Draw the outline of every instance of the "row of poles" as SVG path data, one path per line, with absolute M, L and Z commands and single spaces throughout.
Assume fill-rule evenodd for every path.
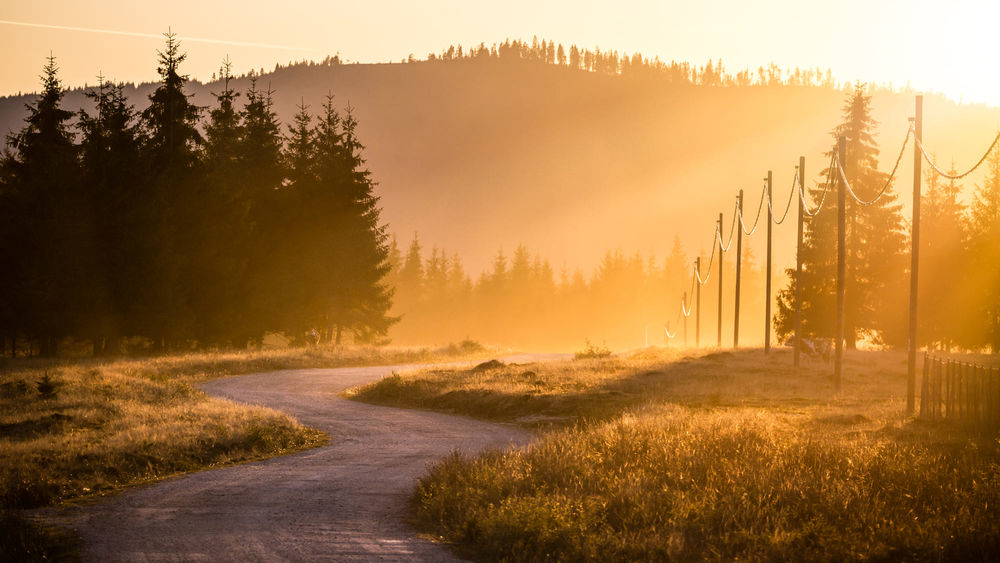
M 922 96 L 916 95 L 913 133 L 916 138 L 913 167 L 913 219 L 911 225 L 911 255 L 908 344 L 907 411 L 913 413 L 915 406 L 916 379 L 919 246 L 921 179 Z M 837 141 L 837 159 L 841 172 L 836 178 L 838 211 L 835 350 L 833 381 L 838 392 L 842 386 L 844 341 L 845 337 L 846 239 L 846 192 L 849 187 L 845 182 L 846 138 L 840 135 Z M 772 171 L 768 170 L 765 180 L 768 214 L 766 241 L 766 259 L 764 352 L 770 354 L 771 344 L 772 246 L 772 229 L 775 222 L 772 207 Z M 742 234 L 743 190 L 739 190 L 732 229 L 741 229 L 736 235 L 735 303 L 733 347 L 738 349 L 739 341 Z M 803 234 L 806 206 L 804 195 L 805 177 L 805 157 L 799 157 L 794 189 L 800 192 L 797 217 L 796 254 L 796 280 L 801 280 Z M 716 242 L 719 250 L 718 291 L 717 347 L 722 347 L 723 299 L 723 253 L 729 250 L 722 242 L 724 213 L 719 213 L 717 225 L 717 241 L 713 241 L 713 256 Z M 802 328 L 802 289 L 800 281 L 795 284 L 794 347 L 794 367 L 799 368 Z M 701 288 L 708 280 L 701 278 L 702 261 L 700 255 L 694 262 L 695 310 L 695 344 L 700 347 Z M 684 340 L 687 341 L 687 296 L 686 291 L 681 301 L 684 320 Z M 733 233 L 731 229 L 730 248 Z

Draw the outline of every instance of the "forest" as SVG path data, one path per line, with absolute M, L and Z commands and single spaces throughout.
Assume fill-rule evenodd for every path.
M 64 93 L 54 57 L 44 67 L 42 94 L 31 105 L 23 129 L 11 135 L 0 166 L 0 230 L 2 234 L 0 286 L 7 297 L 0 306 L 0 326 L 12 355 L 22 353 L 52 356 L 67 337 L 90 342 L 94 354 L 119 354 L 128 342 L 134 351 L 181 351 L 197 347 L 245 347 L 276 331 L 299 339 L 310 329 L 339 343 L 347 332 L 357 341 L 382 340 L 393 319 L 387 315 L 393 291 L 382 281 L 389 269 L 387 237 L 351 108 L 338 109 L 331 94 L 316 116 L 303 105 L 284 133 L 272 108 L 272 92 L 252 82 L 247 92 L 234 92 L 226 79 L 208 111 L 190 103 L 180 65 L 186 59 L 175 36 L 169 34 L 157 65 L 162 81 L 149 97 L 149 105 L 139 113 L 123 94 L 123 85 L 102 80 L 87 92 L 95 108 L 75 115 L 59 106 Z

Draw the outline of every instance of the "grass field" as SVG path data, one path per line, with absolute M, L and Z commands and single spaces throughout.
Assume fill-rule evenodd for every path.
M 275 350 L 259 352 L 206 353 L 138 359 L 100 360 L 8 360 L 0 363 L 0 520 L 0 552 L 16 559 L 63 558 L 68 549 L 65 535 L 41 529 L 22 519 L 17 510 L 91 498 L 181 473 L 268 457 L 319 445 L 328 439 L 320 432 L 300 425 L 289 416 L 273 410 L 211 398 L 194 386 L 199 382 L 228 375 L 284 369 L 411 362 L 458 358 L 481 352 L 482 348 L 469 343 L 441 349 L 320 348 Z
M 434 409 L 543 428 L 538 441 L 524 449 L 487 452 L 475 458 L 456 454 L 433 467 L 419 484 L 412 503 L 413 520 L 423 532 L 454 544 L 461 554 L 481 560 L 822 560 L 997 560 L 1000 556 L 1000 525 L 995 516 L 1000 497 L 1000 443 L 993 437 L 972 435 L 954 427 L 905 418 L 905 355 L 885 352 L 859 352 L 848 354 L 842 393 L 834 390 L 826 363 L 809 361 L 798 373 L 791 366 L 791 352 L 782 350 L 766 357 L 761 351 L 686 353 L 653 350 L 628 356 L 475 370 L 435 370 L 399 375 L 354 391 L 355 399 Z

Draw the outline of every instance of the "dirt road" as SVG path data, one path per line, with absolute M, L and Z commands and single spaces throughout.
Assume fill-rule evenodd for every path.
M 54 521 L 78 531 L 82 535 L 84 559 L 90 561 L 310 561 L 390 561 L 399 560 L 450 561 L 455 559 L 442 547 L 419 537 L 403 523 L 406 499 L 427 465 L 457 448 L 471 453 L 487 446 L 526 442 L 530 435 L 516 428 L 434 413 L 374 406 L 341 399 L 336 393 L 412 366 L 298 370 L 247 375 L 214 380 L 202 386 L 211 395 L 276 408 L 294 415 L 301 423 L 323 430 L 332 436 L 330 445 L 279 458 L 191 474 L 127 492 L 96 504 L 59 510 Z M 507 360 L 523 362 L 540 357 L 521 356 Z

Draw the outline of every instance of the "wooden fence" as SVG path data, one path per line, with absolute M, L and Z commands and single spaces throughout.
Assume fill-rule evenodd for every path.
M 954 421 L 988 430 L 1000 430 L 1000 368 L 928 356 L 924 355 L 920 410 L 920 416 L 925 419 Z

